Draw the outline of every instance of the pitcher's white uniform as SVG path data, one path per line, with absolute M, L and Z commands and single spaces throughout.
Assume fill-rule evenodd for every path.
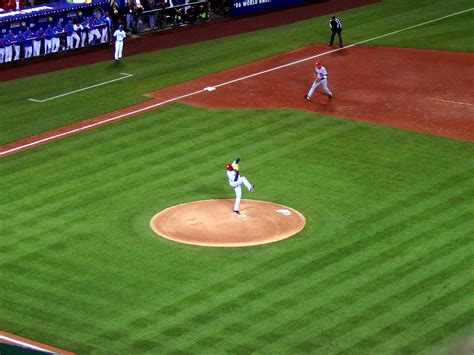
M 249 192 L 253 192 L 255 186 L 250 183 L 246 177 L 240 176 L 238 165 L 239 159 L 238 157 L 232 164 L 228 163 L 226 166 L 227 174 L 228 181 L 230 186 L 234 188 L 235 194 L 235 201 L 234 205 L 233 212 L 240 214 L 240 202 L 242 194 L 241 185 L 244 184 L 249 191 Z
M 126 36 L 126 34 L 124 30 L 122 25 L 119 25 L 118 29 L 113 34 L 115 42 L 115 60 L 119 61 L 122 57 L 123 46 L 123 42 Z
M 320 62 L 316 62 L 314 66 L 314 77 L 315 79 L 309 91 L 305 97 L 308 100 L 310 100 L 314 92 L 319 85 L 322 85 L 323 88 L 329 98 L 332 98 L 332 94 L 327 85 L 327 81 L 328 73 L 325 67 L 321 65 L 321 63 Z

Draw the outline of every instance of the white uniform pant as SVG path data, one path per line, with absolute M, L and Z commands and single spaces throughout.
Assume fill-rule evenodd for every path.
M 88 36 L 88 33 L 87 33 L 83 31 L 82 33 L 81 31 L 81 47 L 84 47 L 86 43 L 85 43 Z
M 322 86 L 327 95 L 332 95 L 327 85 L 327 79 L 323 79 L 319 81 L 314 81 L 307 95 L 311 98 L 313 94 L 317 87 L 320 85 Z
M 242 194 L 241 185 L 244 184 L 246 188 L 250 191 L 252 191 L 252 186 L 251 184 L 246 177 L 242 177 L 240 175 L 237 181 L 229 181 L 230 186 L 234 188 L 235 194 L 235 201 L 233 210 L 235 211 L 239 211 L 240 209 L 240 203 Z
M 52 39 L 45 39 L 45 54 L 47 54 L 51 53 L 52 47 Z
M 89 32 L 89 36 L 88 39 L 90 44 L 91 44 L 95 43 L 95 39 L 98 40 L 100 40 L 101 36 L 98 30 L 98 29 L 95 28 Z
M 21 46 L 16 44 L 14 46 L 14 52 L 15 52 L 13 60 L 16 61 L 20 59 Z
M 40 55 L 41 47 L 41 41 L 39 40 L 34 40 L 33 43 L 33 56 L 38 56 Z
M 80 43 L 80 38 L 78 34 L 74 32 L 72 35 L 66 37 L 66 47 L 69 51 L 69 49 L 78 48 Z
M 29 46 L 25 46 L 24 49 L 24 57 L 26 58 L 30 58 L 32 55 L 32 47 L 30 44 Z
M 5 54 L 5 49 L 4 47 L 0 47 L 0 64 L 4 62 Z
M 52 52 L 55 53 L 59 51 L 60 43 L 60 39 L 59 37 L 57 38 L 53 38 L 52 41 Z
M 5 55 L 4 62 L 11 62 L 12 60 L 12 54 L 13 50 L 11 45 L 6 47 L 5 48 Z
M 108 26 L 106 26 L 102 28 L 101 33 L 101 43 L 106 43 L 108 40 L 109 29 Z
M 123 45 L 123 41 L 115 41 L 115 60 L 118 60 L 122 58 Z

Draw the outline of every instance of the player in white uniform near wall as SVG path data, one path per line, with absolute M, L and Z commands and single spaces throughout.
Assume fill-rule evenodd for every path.
M 312 85 L 309 91 L 305 96 L 305 100 L 310 100 L 314 92 L 319 85 L 321 85 L 329 98 L 332 98 L 332 93 L 329 89 L 327 83 L 328 72 L 327 71 L 325 67 L 321 65 L 321 63 L 317 61 L 314 65 L 314 80 Z
M 235 194 L 235 201 L 234 205 L 233 212 L 240 215 L 240 204 L 242 193 L 241 186 L 243 183 L 250 192 L 254 192 L 255 185 L 251 184 L 246 177 L 240 176 L 240 169 L 238 164 L 241 158 L 237 158 L 233 163 L 226 163 L 227 176 L 228 180 L 230 186 L 234 188 Z
M 126 35 L 125 31 L 123 29 L 123 25 L 119 25 L 118 29 L 114 32 L 113 36 L 115 41 L 115 60 L 118 61 L 122 58 L 123 44 L 124 38 L 125 40 Z

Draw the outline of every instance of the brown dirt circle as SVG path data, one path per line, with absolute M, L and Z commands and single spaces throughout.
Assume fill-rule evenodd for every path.
M 159 212 L 151 219 L 150 226 L 157 234 L 167 239 L 186 244 L 214 247 L 241 247 L 259 245 L 282 240 L 294 235 L 303 229 L 305 225 L 305 218 L 301 213 L 289 207 L 270 202 L 244 199 L 241 202 L 241 215 L 232 213 L 233 199 L 214 199 L 197 201 L 173 206 Z

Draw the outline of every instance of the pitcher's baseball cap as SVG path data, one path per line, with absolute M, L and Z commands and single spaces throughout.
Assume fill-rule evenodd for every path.
M 231 163 L 227 163 L 226 165 L 226 169 L 229 170 L 233 170 L 233 168 Z

